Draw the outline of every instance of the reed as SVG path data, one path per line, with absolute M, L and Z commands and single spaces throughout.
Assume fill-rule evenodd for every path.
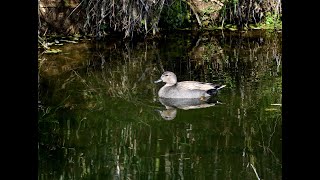
M 249 28 L 249 24 L 255 24 L 264 23 L 271 24 L 275 28 L 278 24 L 275 23 L 280 23 L 282 14 L 282 5 L 281 0 L 268 0 L 264 1 L 256 0 L 228 0 L 224 2 L 225 6 L 221 9 L 219 22 L 221 23 L 222 27 L 226 24 L 232 24 L 236 25 L 240 29 Z
M 124 32 L 124 37 L 132 37 L 134 33 L 139 34 L 143 33 L 147 35 L 150 31 L 154 34 L 158 32 L 158 24 L 163 6 L 165 0 L 156 1 L 146 0 L 148 1 L 125 0 L 91 0 L 83 2 L 83 5 L 85 12 L 87 18 L 84 24 L 84 28 L 86 32 L 95 36 L 99 37 L 103 37 L 107 33 L 111 31 L 116 32 Z
M 212 1 L 202 0 L 201 1 L 195 0 L 126 0 L 71 0 L 55 2 L 56 1 L 41 0 L 38 7 L 39 19 L 38 27 L 40 36 L 39 39 L 39 47 L 46 47 L 41 39 L 47 34 L 55 34 L 64 35 L 79 34 L 87 36 L 92 36 L 98 39 L 103 38 L 112 33 L 121 33 L 124 38 L 132 38 L 135 36 L 157 35 L 160 30 L 195 29 L 230 29 L 234 30 L 239 29 L 253 29 L 257 28 L 272 29 L 282 29 L 282 4 L 280 0 L 216 0 Z

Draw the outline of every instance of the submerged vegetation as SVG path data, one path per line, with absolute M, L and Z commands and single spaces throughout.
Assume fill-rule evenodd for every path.
M 214 0 L 210 1 L 206 0 L 160 0 L 156 1 L 150 0 L 111 0 L 71 0 L 55 2 L 47 0 L 39 0 L 39 31 L 41 36 L 44 36 L 47 32 L 51 33 L 66 34 L 78 34 L 87 35 L 99 38 L 104 37 L 110 33 L 123 33 L 123 37 L 132 37 L 135 35 L 146 35 L 150 34 L 155 35 L 161 30 L 182 29 L 228 29 L 232 30 L 261 29 L 281 29 L 281 25 L 282 9 L 280 0 L 267 0 L 263 1 L 257 0 Z

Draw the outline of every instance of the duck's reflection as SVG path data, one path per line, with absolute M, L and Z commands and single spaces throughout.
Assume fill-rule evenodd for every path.
M 195 109 L 205 108 L 213 106 L 220 103 L 216 98 L 212 97 L 210 98 L 205 100 L 197 98 L 193 99 L 194 98 L 185 98 L 187 99 L 178 98 L 172 99 L 174 98 L 159 98 L 159 102 L 166 107 L 165 108 L 164 110 L 157 110 L 160 114 L 163 119 L 168 120 L 172 120 L 176 117 L 177 113 L 177 108 L 180 109 L 186 110 Z

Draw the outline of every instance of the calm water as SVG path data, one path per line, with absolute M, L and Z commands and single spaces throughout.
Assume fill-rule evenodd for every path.
M 176 179 L 258 179 L 271 180 L 282 179 L 282 119 L 281 115 L 282 83 L 282 54 L 281 33 L 256 31 L 251 33 L 229 33 L 214 32 L 199 34 L 180 33 L 164 35 L 158 39 L 135 42 L 126 42 L 116 38 L 94 43 L 86 40 L 76 44 L 71 43 L 54 47 L 62 50 L 61 54 L 42 55 L 39 64 L 39 139 L 39 158 L 38 175 L 39 179 Z M 154 84 L 164 70 L 174 71 L 180 80 L 192 80 L 227 84 L 209 103 L 169 101 L 158 99 L 157 92 L 163 84 Z

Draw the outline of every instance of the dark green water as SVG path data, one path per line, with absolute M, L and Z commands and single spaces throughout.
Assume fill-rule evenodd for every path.
M 56 47 L 62 50 L 61 54 L 40 56 L 39 67 L 39 102 L 39 154 L 38 179 L 184 179 L 258 179 L 271 180 L 282 179 L 282 119 L 281 115 L 282 91 L 282 54 L 281 33 L 256 31 L 252 33 L 226 33 L 216 32 L 201 34 L 176 33 L 167 35 L 157 39 L 138 42 L 126 42 L 116 39 L 95 43 L 88 41 Z M 163 84 L 154 84 L 153 81 L 159 78 L 164 69 L 175 72 L 179 80 L 192 80 L 227 84 L 211 101 L 217 102 L 206 108 L 190 109 L 183 107 L 166 109 L 157 96 L 157 92 Z M 164 112 L 166 116 L 161 116 L 160 112 Z

